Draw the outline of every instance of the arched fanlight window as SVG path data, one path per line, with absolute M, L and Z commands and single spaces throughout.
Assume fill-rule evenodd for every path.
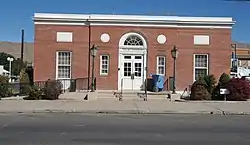
M 143 46 L 143 42 L 142 39 L 137 36 L 132 36 L 134 35 L 130 36 L 125 40 L 124 45 L 127 46 Z

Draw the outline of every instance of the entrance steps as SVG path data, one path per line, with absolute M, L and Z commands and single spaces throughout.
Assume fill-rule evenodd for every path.
M 71 100 L 88 101 L 102 99 L 106 99 L 125 100 L 134 100 L 143 101 L 145 98 L 145 91 L 124 91 L 121 95 L 121 92 L 119 91 L 102 91 L 98 90 L 94 92 L 87 91 L 83 92 L 70 92 L 60 95 L 60 100 Z M 163 92 L 147 92 L 147 100 L 168 100 L 172 101 L 176 100 L 180 100 L 180 98 L 181 94 L 172 94 L 169 92 L 165 91 Z
M 99 90 L 98 91 L 98 99 L 110 98 L 114 98 L 119 100 L 119 98 L 123 100 L 143 100 L 145 97 L 145 91 L 123 91 L 121 94 L 121 91 L 116 91 L 118 90 L 113 91 Z M 147 92 L 147 99 L 149 100 L 153 99 L 169 100 L 171 95 L 171 93 L 169 92 L 165 92 L 166 91 L 162 92 Z

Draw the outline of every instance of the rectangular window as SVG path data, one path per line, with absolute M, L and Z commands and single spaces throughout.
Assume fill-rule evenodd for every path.
M 71 32 L 57 32 L 57 42 L 73 42 L 73 33 Z
M 210 37 L 207 35 L 194 35 L 194 45 L 209 45 L 210 43 Z
M 194 81 L 198 80 L 201 77 L 207 76 L 208 74 L 208 54 L 194 54 Z
M 71 77 L 71 52 L 67 51 L 60 51 L 62 52 L 57 52 L 57 77 L 56 75 L 57 79 L 70 79 Z
M 165 68 L 166 64 L 165 60 L 165 56 L 157 56 L 157 73 L 158 75 L 162 75 L 165 76 Z
M 100 75 L 108 75 L 109 69 L 109 56 L 107 55 L 101 55 L 100 58 Z

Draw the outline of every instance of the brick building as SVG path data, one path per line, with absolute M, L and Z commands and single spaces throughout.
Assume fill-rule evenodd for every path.
M 171 56 L 171 51 L 174 45 L 177 46 L 179 54 L 176 65 L 176 82 L 177 90 L 182 91 L 195 81 L 200 75 L 214 74 L 217 78 L 224 72 L 230 73 L 231 61 L 231 37 L 232 27 L 234 23 L 231 18 L 223 17 L 188 17 L 166 16 L 117 15 L 91 15 L 69 14 L 56 14 L 36 13 L 34 16 L 35 29 L 34 54 L 34 77 L 35 81 L 43 81 L 49 79 L 66 79 L 85 78 L 89 76 L 89 71 L 91 67 L 89 69 L 89 46 L 95 45 L 98 46 L 98 52 L 95 61 L 95 74 L 98 90 L 116 90 L 121 88 L 121 82 L 123 79 L 123 89 L 128 90 L 138 90 L 142 88 L 144 80 L 152 73 L 156 73 L 164 76 L 166 80 L 173 76 L 173 60 Z M 148 73 L 145 69 L 148 63 Z M 131 75 L 136 76 L 132 80 Z
M 235 43 L 236 47 L 236 53 L 238 61 L 238 65 L 239 67 L 243 67 L 247 69 L 250 69 L 250 44 L 244 43 Z M 234 47 L 233 49 L 232 47 L 232 56 L 234 55 L 235 51 Z

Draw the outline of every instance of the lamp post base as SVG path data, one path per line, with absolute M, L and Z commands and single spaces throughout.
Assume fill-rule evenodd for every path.
M 175 90 L 174 91 L 173 89 L 172 94 L 177 94 Z

